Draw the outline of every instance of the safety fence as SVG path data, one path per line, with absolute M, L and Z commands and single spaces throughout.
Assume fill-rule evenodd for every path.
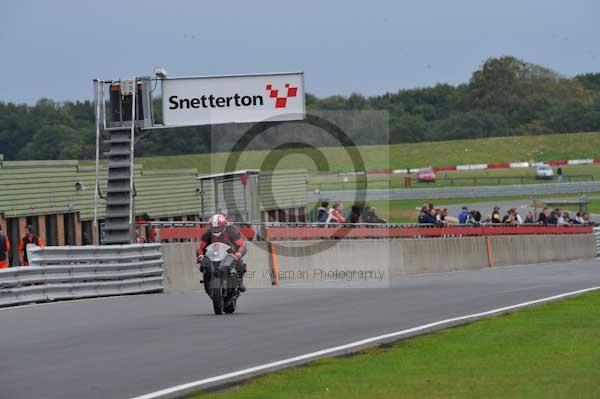
M 363 223 L 325 226 L 321 224 L 291 223 L 266 223 L 255 226 L 255 229 L 246 225 L 240 227 L 240 231 L 248 239 L 274 240 L 333 239 L 420 238 L 474 236 L 510 235 L 577 234 L 587 234 L 592 233 L 592 225 L 565 225 L 561 226 L 530 224 L 514 225 L 495 224 L 473 225 L 450 225 L 442 227 L 420 224 L 369 224 Z M 196 222 L 152 222 L 151 226 L 155 231 L 156 239 L 161 241 L 184 240 L 198 241 L 207 228 L 206 223 Z
M 564 183 L 587 182 L 596 180 L 593 174 L 582 174 L 564 175 L 559 178 L 557 176 L 553 176 L 546 178 L 540 178 L 533 175 L 476 176 L 464 177 L 449 177 L 445 174 L 439 173 L 434 181 L 421 181 L 417 178 L 413 178 L 407 175 L 381 174 L 376 174 L 366 178 L 360 175 L 350 177 L 346 176 L 313 174 L 309 175 L 308 186 L 309 189 L 317 189 L 321 191 L 334 191 L 353 190 L 357 188 L 357 182 L 367 183 L 370 188 L 413 188 L 458 187 L 485 186 L 497 186 L 518 184 L 522 185 L 527 184 L 542 184 L 549 181 L 558 181 Z
M 151 239 L 156 242 L 167 242 L 173 240 L 187 240 L 198 241 L 208 228 L 208 223 L 204 222 L 184 222 L 174 221 L 172 222 L 147 222 L 141 223 L 149 226 L 151 234 Z M 248 240 L 253 240 L 257 238 L 256 228 L 247 224 L 231 223 L 237 226 L 243 236 Z
M 594 227 L 594 229 L 593 230 L 596 237 L 596 252 L 598 257 L 600 257 L 600 227 Z
M 397 188 L 371 189 L 365 192 L 356 192 L 354 186 L 349 191 L 337 191 L 333 190 L 308 192 L 307 194 L 309 203 L 316 203 L 325 198 L 331 202 L 336 201 L 355 201 L 359 198 L 367 201 L 390 200 L 425 200 L 432 199 L 437 201 L 450 198 L 482 198 L 512 196 L 543 196 L 561 194 L 579 194 L 596 192 L 600 191 L 600 180 L 586 182 L 525 184 L 459 187 L 420 188 L 404 189 Z
M 27 249 L 30 266 L 9 268 L 0 270 L 0 307 L 38 302 L 130 294 L 163 292 L 163 262 L 160 242 L 152 244 L 140 244 L 105 246 L 86 246 L 40 247 L 29 245 Z
M 556 226 L 522 225 L 513 226 L 501 225 L 483 225 L 479 226 L 455 225 L 440 227 L 423 225 L 403 226 L 391 226 L 371 225 L 355 227 L 342 226 L 338 227 L 313 227 L 305 228 L 274 226 L 265 229 L 265 238 L 269 240 L 309 239 L 352 238 L 356 239 L 377 238 L 424 238 L 447 237 L 477 236 L 551 234 L 584 234 L 592 232 L 592 226 Z

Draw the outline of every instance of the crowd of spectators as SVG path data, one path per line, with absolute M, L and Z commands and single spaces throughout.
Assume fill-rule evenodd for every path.
M 553 210 L 544 207 L 537 217 L 531 209 L 523 217 L 517 208 L 509 208 L 503 216 L 500 207 L 495 206 L 491 214 L 484 219 L 478 210 L 470 209 L 466 206 L 463 206 L 457 218 L 458 224 L 467 225 L 491 224 L 518 225 L 527 224 L 550 225 L 562 226 L 569 225 L 597 225 L 592 221 L 589 213 L 577 212 L 574 217 L 566 211 L 557 208 Z M 448 223 L 448 208 L 435 208 L 433 204 L 424 204 L 420 209 L 417 222 L 420 224 L 426 224 L 438 226 L 446 226 Z
M 440 208 L 436 209 L 433 204 L 429 203 L 423 205 L 419 213 L 418 219 L 418 223 L 423 224 L 429 224 L 441 227 L 448 225 L 448 208 Z
M 335 202 L 331 208 L 329 208 L 329 201 L 323 201 L 317 212 L 316 222 L 327 226 L 339 224 L 349 224 L 366 223 L 370 224 L 379 223 L 388 223 L 377 215 L 377 209 L 374 207 L 367 207 L 361 203 L 354 203 L 348 216 L 344 218 L 344 206 L 342 202 Z
M 564 211 L 560 209 L 551 210 L 547 208 L 543 208 L 543 210 L 539 213 L 537 223 L 545 225 L 556 225 L 560 226 L 567 225 L 597 225 L 592 221 L 589 213 L 577 212 L 573 218 L 568 211 Z
M 523 211 L 523 216 L 516 207 L 510 208 L 503 212 L 500 207 L 495 206 L 490 214 L 484 218 L 479 210 L 463 206 L 457 217 L 449 216 L 449 208 L 437 208 L 431 203 L 425 203 L 420 209 L 416 223 L 442 227 L 452 224 L 470 225 L 477 226 L 483 224 L 494 224 L 515 226 L 524 224 L 551 225 L 561 226 L 570 225 L 596 225 L 591 219 L 589 213 L 577 212 L 573 218 L 567 210 L 544 208 L 536 218 L 533 210 Z M 360 223 L 365 224 L 387 223 L 385 219 L 379 218 L 376 207 L 368 207 L 361 203 L 355 203 L 348 214 L 345 210 L 342 202 L 336 202 L 330 207 L 329 201 L 323 201 L 317 212 L 315 221 L 326 226 L 330 226 L 342 224 L 349 225 Z

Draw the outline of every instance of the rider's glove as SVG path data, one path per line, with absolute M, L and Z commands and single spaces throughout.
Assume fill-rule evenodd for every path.
M 237 252 L 232 255 L 236 260 L 237 261 L 239 262 L 240 261 L 242 256 L 241 253 Z
M 197 263 L 201 263 L 204 257 L 204 255 L 202 254 L 198 254 L 197 257 Z

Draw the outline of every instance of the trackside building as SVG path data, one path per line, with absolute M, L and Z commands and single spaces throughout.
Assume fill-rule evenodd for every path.
M 18 258 L 16 249 L 19 238 L 23 236 L 27 225 L 32 225 L 40 237 L 48 245 L 83 245 L 98 242 L 106 205 L 104 199 L 98 198 L 97 208 L 98 228 L 93 229 L 95 188 L 95 167 L 82 165 L 77 161 L 5 161 L 0 153 L 0 222 L 3 234 L 8 236 L 12 245 L 11 257 L 14 265 Z M 202 221 L 200 178 L 197 169 L 146 170 L 137 164 L 134 169 L 135 189 L 135 211 L 137 220 L 168 221 Z M 289 171 L 267 179 L 277 193 L 275 199 L 270 195 L 264 203 L 259 203 L 258 214 L 261 220 L 286 221 L 302 221 L 307 203 L 305 171 Z M 214 182 L 203 179 L 205 195 L 205 213 L 216 211 L 215 206 L 207 206 Z M 105 196 L 107 171 L 103 168 L 100 179 L 100 192 Z M 243 174 L 235 178 L 245 179 Z

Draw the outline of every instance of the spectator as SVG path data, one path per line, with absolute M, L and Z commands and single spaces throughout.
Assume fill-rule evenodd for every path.
M 561 166 L 559 166 L 557 170 L 557 180 L 558 182 L 562 182 L 563 180 L 563 171 Z
M 500 222 L 505 223 L 506 223 L 508 219 L 510 216 L 510 214 L 512 210 L 510 208 L 507 213 L 502 217 L 502 221 Z
M 10 244 L 8 237 L 2 234 L 2 226 L 0 223 L 0 269 L 4 269 L 9 267 L 9 252 L 11 247 Z
M 476 226 L 480 224 L 481 220 L 481 214 L 479 211 L 475 210 L 471 210 L 466 221 L 466 224 L 471 224 Z
M 37 246 L 43 247 L 44 245 L 43 241 L 34 234 L 33 226 L 27 224 L 26 229 L 26 234 L 20 241 L 18 247 L 20 259 L 20 266 L 29 266 L 28 258 L 26 248 L 28 244 L 33 244 Z
M 329 210 L 329 215 L 326 222 L 327 224 L 332 223 L 345 223 L 345 219 L 343 216 L 341 212 L 343 209 L 343 204 L 342 202 L 338 202 L 336 203 L 335 203 L 333 208 Z
M 366 223 L 388 223 L 383 219 L 378 217 L 376 213 L 377 211 L 375 207 L 371 207 L 367 213 L 366 219 Z
M 497 206 L 495 206 L 492 213 L 491 218 L 491 222 L 494 223 L 500 223 L 503 221 L 499 212 L 500 208 Z
M 525 224 L 534 224 L 535 222 L 535 220 L 534 215 L 532 211 L 528 211 L 528 212 L 524 221 Z M 541 213 L 540 214 L 541 216 Z
M 443 208 L 441 209 L 436 211 L 436 226 L 447 226 L 447 223 L 446 218 L 448 214 L 448 212 L 447 208 Z
M 502 223 L 507 223 L 509 219 L 513 219 L 514 220 L 513 208 L 512 208 L 507 211 L 507 212 L 502 218 Z
M 322 201 L 321 206 L 318 210 L 317 217 L 317 222 L 322 223 L 326 223 L 326 222 L 328 218 L 329 214 L 328 206 L 329 208 L 329 201 Z
M 156 242 L 157 236 L 156 227 L 152 225 L 150 225 L 150 226 L 147 237 L 148 237 L 148 242 Z
M 562 213 L 563 221 L 564 219 L 565 224 L 572 224 L 572 219 L 571 221 L 570 214 L 567 212 L 569 211 L 566 211 Z
M 549 213 L 551 214 L 546 218 L 546 224 L 558 225 L 558 212 L 561 210 L 557 209 L 556 209 Z
M 502 223 L 506 224 L 515 225 L 517 224 L 517 221 L 515 215 L 515 209 L 513 208 L 511 208 L 503 218 L 502 221 Z
M 429 210 L 430 211 L 425 214 L 422 222 L 423 224 L 427 224 L 436 225 L 437 222 L 436 217 L 436 211 L 434 208 L 430 208 Z
M 577 212 L 576 215 L 575 219 L 573 221 L 574 224 L 585 224 L 585 220 L 584 220 L 581 212 Z
M 543 208 L 538 217 L 538 223 L 544 225 L 546 225 L 549 214 L 549 212 L 548 208 Z
M 590 215 L 589 213 L 584 213 L 582 216 L 584 223 L 584 224 L 588 225 L 592 225 L 597 226 L 597 223 L 595 223 L 591 220 Z
M 513 212 L 515 219 L 516 223 L 519 224 L 523 224 L 523 220 L 521 216 L 516 208 L 513 208 Z
M 146 240 L 144 236 L 142 236 L 140 228 L 138 227 L 136 230 L 136 243 L 139 244 L 145 244 L 146 242 Z
M 348 223 L 359 223 L 361 215 L 362 207 L 360 204 L 356 203 L 352 206 L 351 211 L 351 213 L 348 219 Z
M 423 204 L 420 211 L 419 210 L 418 223 L 423 224 L 425 224 L 428 217 L 430 207 L 426 204 Z
M 568 224 L 564 217 L 564 213 L 561 210 L 557 209 L 556 211 L 557 223 L 555 223 L 559 226 L 565 225 Z
M 466 224 L 469 216 L 469 211 L 467 206 L 463 206 L 462 209 L 462 210 L 458 216 L 459 225 L 460 224 Z

